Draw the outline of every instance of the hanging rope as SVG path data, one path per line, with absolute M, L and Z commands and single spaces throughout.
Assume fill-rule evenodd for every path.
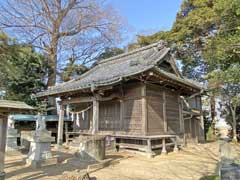
M 77 126 L 81 127 L 80 126 L 80 121 L 79 123 L 80 118 L 79 114 L 82 114 L 82 118 L 84 121 L 84 116 L 85 118 L 84 113 L 86 112 L 93 107 L 92 106 L 92 105 L 80 111 L 74 112 L 75 111 L 70 111 L 69 107 L 67 107 L 66 112 L 67 110 L 67 115 L 69 118 L 71 114 L 71 120 L 74 121 L 75 119 L 76 116 L 76 122 Z

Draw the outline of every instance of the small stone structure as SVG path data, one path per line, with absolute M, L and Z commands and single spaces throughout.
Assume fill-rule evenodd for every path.
M 231 128 L 232 127 L 228 125 L 224 119 L 221 119 L 216 123 L 215 127 L 218 131 L 219 137 L 220 139 L 225 140 L 229 140 L 228 133 L 229 135 L 229 131 Z
M 21 143 L 21 146 L 22 150 L 26 151 L 27 153 L 30 149 L 30 144 L 31 144 L 29 140 L 28 140 L 30 136 L 31 138 L 31 133 L 33 132 L 29 131 L 21 131 L 20 139 Z
M 19 150 L 19 146 L 17 144 L 17 138 L 21 137 L 20 136 L 17 130 L 15 129 L 14 128 L 14 124 L 12 120 L 11 121 L 11 116 L 9 116 L 8 121 L 7 137 L 6 150 L 6 151 L 10 152 L 14 151 L 18 151 Z
M 37 129 L 31 133 L 31 137 L 28 138 L 28 139 L 31 143 L 27 161 L 26 161 L 28 165 L 30 165 L 35 168 L 37 168 L 46 165 L 52 165 L 57 163 L 58 159 L 57 157 L 53 157 L 51 151 L 51 142 L 53 142 L 55 141 L 54 137 L 51 137 L 51 132 L 46 130 L 45 120 L 39 116 L 38 120 L 37 121 Z
M 230 140 L 228 136 L 228 133 L 231 127 L 227 124 L 225 120 L 221 119 L 217 122 L 216 127 L 219 133 L 219 156 L 220 161 L 219 166 L 219 175 L 221 180 L 239 180 L 240 178 L 240 155 L 234 144 L 229 142 Z
M 87 161 L 100 161 L 104 159 L 105 159 L 105 136 L 93 135 L 82 135 L 78 138 L 79 144 L 79 152 L 80 160 Z
M 219 173 L 221 180 L 239 180 L 240 178 L 240 161 L 239 150 L 236 149 L 234 144 L 221 140 L 219 141 L 220 151 L 220 166 Z

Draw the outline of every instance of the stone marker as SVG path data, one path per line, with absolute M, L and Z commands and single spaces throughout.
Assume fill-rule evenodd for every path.
M 58 160 L 58 158 L 57 157 L 53 157 L 51 151 L 51 142 L 53 142 L 55 141 L 54 137 L 51 137 L 51 132 L 46 130 L 46 128 L 45 119 L 38 115 L 36 130 L 36 131 L 31 132 L 31 136 L 27 139 L 31 142 L 30 149 L 28 155 L 28 157 L 26 161 L 28 165 L 30 165 L 34 168 L 38 168 L 42 166 L 51 165 L 57 164 Z

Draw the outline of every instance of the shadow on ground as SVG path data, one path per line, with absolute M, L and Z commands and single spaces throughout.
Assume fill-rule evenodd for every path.
M 21 155 L 19 158 L 19 155 L 15 157 L 13 156 L 10 157 L 10 160 L 8 159 L 5 164 L 6 178 L 7 180 L 10 179 L 15 179 L 13 180 L 19 179 L 24 180 L 45 179 L 59 179 L 63 173 L 64 172 L 69 171 L 69 172 L 86 169 L 91 163 L 83 162 L 81 161 L 71 153 L 62 152 L 58 152 L 54 151 L 52 155 L 59 155 L 60 159 L 59 158 L 60 163 L 58 165 L 54 166 L 48 166 L 36 169 L 30 168 L 32 167 L 25 166 L 25 163 L 26 155 Z M 111 160 L 115 160 L 123 158 L 122 156 L 116 155 L 109 155 L 111 156 L 107 156 L 107 158 L 111 158 Z M 91 177 L 91 180 L 96 180 L 96 177 Z

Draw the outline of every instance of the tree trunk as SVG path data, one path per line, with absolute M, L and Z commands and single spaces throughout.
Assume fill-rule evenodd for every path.
M 53 38 L 51 42 L 51 45 L 49 53 L 48 70 L 48 76 L 47 87 L 50 87 L 55 85 L 56 84 L 57 66 L 57 50 L 58 40 L 57 38 Z M 48 114 L 53 114 L 53 115 L 57 114 L 56 103 L 55 97 L 48 97 L 48 105 L 51 110 L 49 110 Z
M 233 141 L 237 141 L 237 127 L 236 116 L 235 112 L 232 112 L 232 117 L 233 123 L 232 124 L 233 128 L 232 126 L 233 130 Z
M 231 102 L 230 105 L 230 109 L 232 117 L 232 127 L 233 139 L 231 139 L 235 142 L 237 142 L 237 129 L 236 114 L 236 106 L 234 107 L 235 106 L 231 106 Z
M 47 87 L 54 86 L 56 82 L 57 66 L 57 40 L 53 40 L 51 44 L 50 52 L 49 53 L 48 70 L 48 76 Z
M 215 119 L 216 114 L 215 111 L 215 97 L 212 95 L 210 98 L 210 105 L 211 111 L 211 115 L 212 123 Z
M 210 108 L 211 118 L 212 122 L 211 120 L 211 125 L 213 132 L 212 130 L 212 135 L 216 136 L 214 135 L 216 135 L 215 126 L 216 121 L 215 116 L 216 118 L 216 114 L 215 107 L 216 109 L 215 104 L 215 99 L 214 95 L 211 95 L 210 100 Z

